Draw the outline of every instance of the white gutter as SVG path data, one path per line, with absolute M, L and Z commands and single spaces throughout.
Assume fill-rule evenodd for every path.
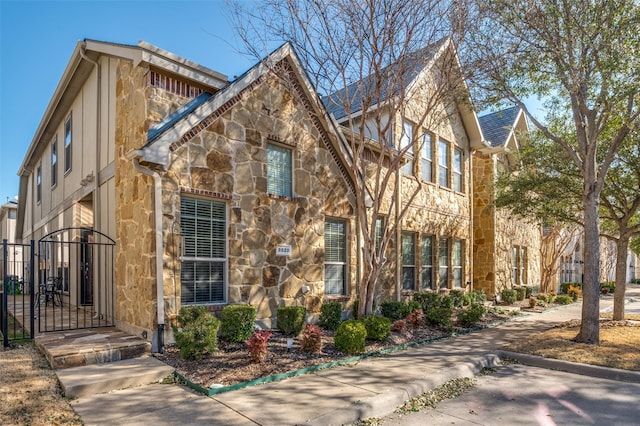
M 163 263 L 163 255 L 164 251 L 163 246 L 162 223 L 162 177 L 158 172 L 144 167 L 139 164 L 139 151 L 133 151 L 132 161 L 136 170 L 146 175 L 154 178 L 154 214 L 156 249 L 156 276 L 157 298 L 157 320 L 158 324 L 156 349 L 158 353 L 164 353 L 164 320 L 165 316 L 164 312 Z

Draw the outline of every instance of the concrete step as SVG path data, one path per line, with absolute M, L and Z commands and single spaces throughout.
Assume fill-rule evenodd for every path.
M 72 398 L 84 397 L 116 390 L 145 385 L 158 382 L 171 375 L 174 369 L 153 357 L 146 356 L 127 360 L 100 364 L 94 364 L 57 370 L 56 373 L 61 384 L 65 396 Z
M 114 362 L 149 355 L 151 347 L 150 343 L 139 337 L 131 335 L 115 328 L 111 327 L 49 333 L 45 333 L 36 337 L 35 342 L 44 354 L 52 368 L 56 369 L 77 367 L 87 365 Z

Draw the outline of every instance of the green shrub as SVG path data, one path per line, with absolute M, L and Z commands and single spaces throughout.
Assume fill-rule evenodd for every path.
M 441 296 L 434 292 L 417 292 L 413 294 L 413 300 L 421 304 L 421 308 L 426 312 L 427 309 L 434 304 L 437 304 L 440 297 Z
M 613 281 L 606 281 L 608 282 L 604 282 L 600 283 L 601 291 L 604 293 L 609 292 L 607 293 L 613 294 L 615 291 L 615 282 Z M 608 290 L 603 291 L 606 287 Z
M 568 295 L 558 295 L 557 297 L 556 295 L 555 303 L 562 305 L 567 305 L 572 303 L 573 301 L 572 297 Z
M 471 305 L 467 308 L 459 312 L 457 318 L 460 325 L 464 327 L 470 327 L 476 324 L 483 316 L 486 312 L 486 308 L 481 304 L 475 304 Z
M 452 320 L 453 308 L 446 306 L 435 306 L 430 308 L 424 313 L 426 322 L 431 325 L 444 327 L 447 328 L 451 328 L 452 324 Z
M 474 290 L 464 295 L 464 305 L 470 305 L 476 303 L 484 303 L 487 299 L 486 295 L 483 290 Z
M 172 324 L 176 344 L 182 357 L 189 359 L 199 359 L 203 356 L 205 352 L 213 353 L 216 349 L 217 343 L 217 334 L 220 327 L 220 321 L 216 318 L 208 313 L 204 306 L 188 306 L 180 309 L 179 315 L 176 317 L 177 324 Z
M 360 354 L 365 352 L 365 341 L 367 333 L 365 325 L 361 321 L 355 320 L 346 320 L 341 323 L 335 333 L 334 338 L 334 342 L 337 349 L 348 354 Z
M 545 302 L 549 301 L 548 300 L 548 295 L 545 293 L 539 293 L 536 298 Z
M 422 304 L 414 300 L 407 302 L 404 313 L 404 317 L 406 317 L 412 312 L 416 310 L 422 310 Z
M 336 330 L 340 324 L 342 315 L 342 306 L 340 302 L 324 302 L 321 307 L 321 312 L 319 318 L 319 325 L 324 328 L 330 330 Z
M 296 336 L 300 334 L 304 328 L 306 317 L 306 309 L 301 306 L 285 306 L 277 308 L 277 327 L 287 336 Z
M 253 335 L 254 331 L 254 324 L 256 316 L 256 307 L 249 305 L 229 305 L 224 307 L 220 315 L 221 323 L 221 337 L 228 342 L 239 343 L 243 342 Z
M 544 300 L 541 299 L 537 300 L 537 301 L 536 305 L 541 307 L 545 307 L 547 306 L 547 302 Z
M 525 299 L 526 295 L 526 288 L 522 286 L 517 286 L 512 288 L 516 291 L 516 297 L 517 301 L 522 301 Z
M 316 325 L 307 324 L 304 329 L 301 336 L 301 347 L 304 351 L 314 353 L 320 352 L 322 349 L 322 331 L 320 327 Z
M 533 288 L 530 286 L 524 286 L 525 290 L 525 298 L 529 298 L 532 294 L 533 292 Z
M 547 302 L 550 303 L 554 303 L 555 300 L 557 296 L 555 292 L 551 292 L 547 294 Z
M 565 282 L 561 283 L 561 292 L 564 294 L 568 294 L 568 291 L 570 287 L 579 287 L 581 290 L 582 286 L 582 283 L 570 282 Z
M 394 321 L 401 319 L 405 317 L 407 313 L 407 306 L 404 302 L 398 301 L 385 301 L 380 304 L 381 312 L 382 316 Z
M 461 308 L 464 304 L 464 300 L 465 292 L 462 290 L 456 289 L 454 289 L 450 291 L 448 296 L 451 298 L 454 307 L 457 308 Z
M 386 340 L 390 333 L 391 321 L 388 317 L 372 315 L 367 315 L 362 318 L 362 322 L 364 323 L 366 329 L 367 337 L 368 338 L 373 340 L 384 341 Z
M 501 299 L 503 303 L 507 304 L 511 304 L 515 303 L 517 298 L 517 294 L 515 290 L 510 288 L 506 288 L 501 291 Z

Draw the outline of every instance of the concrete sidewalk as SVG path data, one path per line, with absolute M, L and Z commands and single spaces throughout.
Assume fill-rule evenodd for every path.
M 252 424 L 269 425 L 302 424 L 333 425 L 348 424 L 360 419 L 386 416 L 406 400 L 436 387 L 454 378 L 471 377 L 484 368 L 499 365 L 498 351 L 506 344 L 570 319 L 581 318 L 581 304 L 574 304 L 538 314 L 530 314 L 492 328 L 435 342 L 427 345 L 398 352 L 383 357 L 371 358 L 349 365 L 208 397 L 193 392 L 180 386 L 156 384 L 80 398 L 71 403 L 86 425 L 97 424 L 212 424 L 231 425 Z M 601 300 L 601 308 L 607 309 L 613 300 Z

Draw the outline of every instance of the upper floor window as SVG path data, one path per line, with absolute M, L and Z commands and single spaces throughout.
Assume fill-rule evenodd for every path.
M 454 151 L 453 164 L 453 188 L 455 191 L 462 192 L 463 190 L 463 163 L 462 159 L 463 157 L 463 153 L 461 149 L 455 147 Z
M 36 171 L 36 202 L 40 202 L 41 201 L 42 189 L 42 172 L 41 165 L 38 165 Z
M 347 261 L 347 245 L 346 232 L 347 222 L 342 220 L 326 219 L 324 227 L 325 263 L 325 272 L 324 276 L 325 284 L 325 294 L 332 295 L 346 295 Z
M 182 196 L 180 200 L 180 224 L 184 241 L 183 250 L 184 254 L 181 264 L 181 300 L 183 304 L 225 303 L 226 297 L 227 231 L 226 204 L 223 202 Z
M 438 166 L 438 183 L 442 186 L 448 188 L 450 187 L 449 176 L 449 144 L 446 140 L 440 139 L 438 145 L 438 155 L 439 159 Z
M 400 140 L 400 144 L 399 148 L 403 149 L 408 147 L 405 157 L 405 162 L 401 170 L 403 174 L 412 175 L 413 173 L 413 125 L 406 121 L 403 123 L 402 134 Z
M 292 150 L 278 145 L 268 144 L 267 147 L 267 193 L 275 195 L 289 197 L 293 197 L 292 184 Z
M 422 142 L 421 169 L 422 179 L 429 182 L 433 182 L 433 151 L 432 136 L 428 133 L 424 133 Z
M 403 290 L 415 290 L 416 273 L 415 275 L 416 267 L 415 244 L 415 234 L 411 232 L 403 232 L 401 237 L 402 251 L 402 286 Z
M 65 122 L 64 129 L 64 144 L 65 166 L 65 174 L 71 170 L 72 166 L 72 118 L 70 115 Z
M 52 187 L 56 186 L 57 182 L 57 138 L 54 138 L 51 145 L 51 185 Z

